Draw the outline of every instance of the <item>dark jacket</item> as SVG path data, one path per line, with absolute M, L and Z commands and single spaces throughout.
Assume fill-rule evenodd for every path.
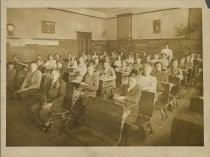
M 89 76 L 88 74 L 85 74 L 83 78 L 83 82 L 84 82 L 90 86 L 91 87 L 87 87 L 89 88 L 85 90 L 84 96 L 87 97 L 91 96 L 94 97 L 96 96 L 96 93 L 99 87 L 99 81 L 98 74 L 97 76 L 94 72 L 94 74 Z
M 134 86 L 129 92 L 128 89 L 129 88 L 128 85 L 123 85 L 120 90 L 120 94 L 121 96 L 125 96 L 125 99 L 129 101 L 136 102 L 138 102 L 140 98 L 141 92 L 140 88 L 136 85 L 137 86 Z
M 166 82 L 168 82 L 169 81 L 168 76 L 168 74 L 162 71 L 153 71 L 151 74 L 151 75 L 156 77 L 157 81 Z
M 66 85 L 65 81 L 61 80 L 63 79 L 58 79 L 52 86 L 52 80 L 48 81 L 46 85 L 45 90 L 43 93 L 43 97 L 45 102 L 49 102 L 53 104 L 53 107 L 55 111 L 60 112 L 64 111 L 63 106 L 64 99 L 66 94 Z

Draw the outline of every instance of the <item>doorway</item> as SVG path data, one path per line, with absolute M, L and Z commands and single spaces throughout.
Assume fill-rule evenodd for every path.
M 80 55 L 84 52 L 84 53 L 88 54 L 86 53 L 90 54 L 92 50 L 92 33 L 88 32 L 77 32 L 77 54 Z

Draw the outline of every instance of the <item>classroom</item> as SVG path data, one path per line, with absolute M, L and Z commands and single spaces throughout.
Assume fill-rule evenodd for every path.
M 104 8 L 7 8 L 6 29 L 6 119 L 6 146 L 143 146 L 204 146 L 203 88 L 203 54 L 202 31 L 202 8 Z

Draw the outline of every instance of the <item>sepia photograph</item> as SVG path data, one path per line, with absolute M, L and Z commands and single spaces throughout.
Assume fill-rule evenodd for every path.
M 145 7 L 120 7 L 106 8 L 100 7 L 92 7 L 68 8 L 62 7 L 6 8 L 6 102 L 6 147 L 34 147 L 61 146 L 66 147 L 79 146 L 139 146 L 204 146 L 204 125 L 203 70 L 203 43 L 202 8 L 190 7 L 186 8 L 162 7 L 157 8 Z
M 210 83 L 209 79 L 210 73 L 210 28 L 210 10 L 205 0 L 79 0 L 1 0 L 1 56 L 0 60 L 1 68 L 1 113 L 1 157 L 113 157 L 117 156 L 124 157 L 184 157 L 208 157 L 210 153 L 210 105 Z

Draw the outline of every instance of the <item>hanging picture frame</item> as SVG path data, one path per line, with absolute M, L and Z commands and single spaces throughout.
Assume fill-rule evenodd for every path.
M 42 33 L 55 34 L 55 22 L 47 21 L 41 21 L 41 25 Z
M 156 34 L 161 33 L 161 20 L 153 20 L 153 33 Z

